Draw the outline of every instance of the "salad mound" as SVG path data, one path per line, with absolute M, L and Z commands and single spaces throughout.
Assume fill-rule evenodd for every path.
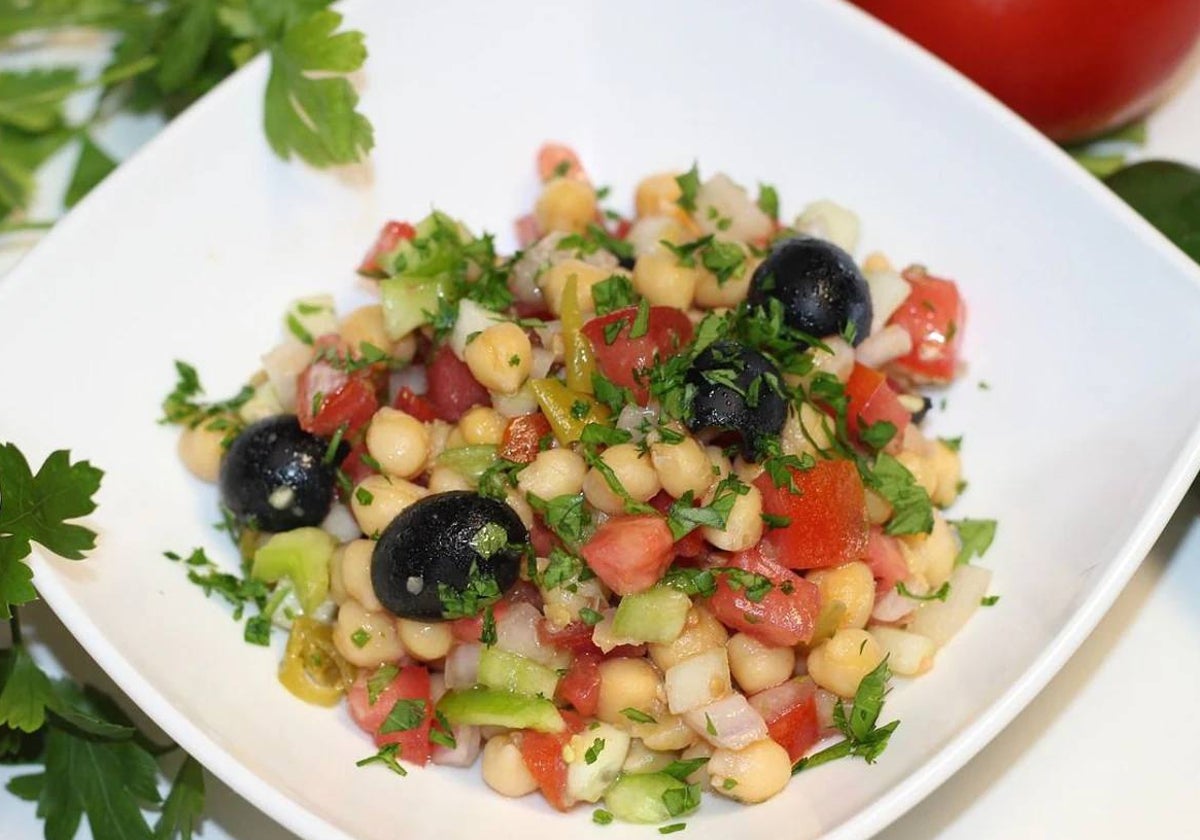
M 752 804 L 774 797 L 798 771 L 849 755 L 875 761 L 898 724 L 878 722 L 891 675 L 918 676 L 986 598 L 991 573 L 968 562 L 990 544 L 995 523 L 944 516 L 963 488 L 958 441 L 931 438 L 920 428 L 934 401 L 920 390 L 945 386 L 960 372 L 966 309 L 956 284 L 915 265 L 899 270 L 880 253 L 855 261 L 859 219 L 831 201 L 816 201 L 784 225 L 776 190 L 761 185 L 756 198 L 723 173 L 702 179 L 699 170 L 648 176 L 637 185 L 632 218 L 602 207 L 610 191 L 594 186 L 571 149 L 547 144 L 536 158 L 543 186 L 533 212 L 516 220 L 520 251 L 503 256 L 493 240 L 438 210 L 416 223 L 387 222 L 358 269 L 376 302 L 340 314 L 327 294 L 299 299 L 285 313 L 286 336 L 232 401 L 201 403 L 195 370 L 179 362 L 180 384 L 165 403 L 166 419 L 181 424 L 180 458 L 196 476 L 219 484 L 225 524 L 241 550 L 246 578 L 224 594 L 258 607 L 246 624 L 246 640 L 266 644 L 274 626 L 288 631 L 279 680 L 301 700 L 331 706 L 344 702 L 379 751 L 359 764 L 481 766 L 484 782 L 505 797 L 540 793 L 557 810 L 595 802 L 594 821 L 668 822 L 696 810 L 705 792 Z

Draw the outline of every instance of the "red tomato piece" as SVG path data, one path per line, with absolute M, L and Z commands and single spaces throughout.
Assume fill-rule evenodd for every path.
M 377 747 L 395 743 L 400 745 L 399 758 L 420 765 L 427 764 L 431 751 L 429 734 L 433 716 L 429 674 L 425 666 L 407 665 L 400 668 L 398 673 L 376 696 L 375 703 L 371 704 L 367 683 L 373 672 L 362 671 L 348 692 L 348 703 L 352 717 L 359 726 L 374 737 Z M 379 732 L 396 705 L 401 700 L 423 701 L 423 716 L 419 725 L 411 729 L 387 733 Z
M 953 379 L 956 371 L 967 314 L 965 304 L 954 282 L 927 275 L 923 271 L 910 267 L 903 272 L 904 279 L 912 285 L 912 292 L 891 317 L 888 323 L 899 325 L 909 333 L 914 347 L 909 354 L 894 361 L 890 366 L 901 374 L 919 381 L 947 383 Z
M 533 525 L 529 530 L 531 543 L 537 557 L 547 557 L 553 549 L 562 545 L 561 541 L 543 522 L 539 516 L 535 514 Z
M 846 393 L 849 399 L 847 418 L 850 434 L 858 441 L 861 430 L 880 422 L 890 422 L 895 428 L 895 433 L 885 448 L 892 452 L 899 451 L 905 431 L 911 419 L 911 415 L 900 402 L 896 393 L 890 386 L 885 375 L 869 367 L 855 363 L 846 385 Z
M 327 361 L 316 360 L 300 374 L 297 381 L 296 411 L 299 423 L 304 430 L 317 435 L 330 436 L 345 424 L 345 435 L 352 435 L 367 424 L 380 407 L 373 374 L 370 370 L 361 370 L 350 373 L 340 370 Z
M 821 738 L 821 730 L 816 703 L 816 686 L 811 680 L 792 680 L 753 696 L 749 701 L 763 716 L 768 728 L 769 737 L 787 750 L 790 760 L 794 763 L 806 754 Z
M 619 386 L 629 388 L 638 404 L 645 405 L 650 398 L 642 372 L 654 366 L 658 361 L 670 358 L 693 339 L 694 328 L 685 313 L 673 307 L 653 306 L 649 308 L 648 326 L 644 334 L 636 338 L 628 337 L 638 312 L 638 307 L 628 307 L 588 321 L 581 330 L 594 347 L 597 366 L 603 375 Z M 621 321 L 621 328 L 612 327 L 616 334 L 606 337 L 606 327 Z
M 593 643 L 593 628 L 579 621 L 569 623 L 558 629 L 552 629 L 546 621 L 542 619 L 537 626 L 538 639 L 541 643 L 577 653 L 586 653 L 599 651 Z
M 456 640 L 469 643 L 481 642 L 481 638 L 484 615 L 481 611 L 479 615 L 465 617 L 453 620 L 450 624 L 452 634 Z M 509 608 L 510 604 L 503 599 L 492 605 L 493 617 L 495 621 L 501 619 Z
M 537 154 L 537 167 L 539 176 L 542 181 L 546 182 L 556 177 L 566 177 L 578 180 L 586 180 L 586 176 L 577 154 L 572 148 L 563 144 L 549 142 L 542 145 Z
M 549 803 L 558 810 L 566 812 L 574 803 L 567 795 L 567 765 L 562 755 L 563 748 L 572 735 L 569 731 L 555 734 L 526 730 L 520 734 L 520 749 L 523 761 Z
M 499 451 L 499 456 L 508 460 L 521 463 L 530 463 L 535 459 L 540 449 L 540 442 L 551 430 L 549 422 L 539 411 L 535 413 L 512 418 L 505 429 Z
M 695 559 L 706 555 L 709 549 L 700 529 L 696 528 L 686 534 L 674 543 L 674 550 L 677 557 L 687 559 Z M 664 491 L 660 492 L 648 502 L 665 516 L 675 499 Z M 696 504 L 700 505 L 700 500 L 696 500 Z
M 425 397 L 440 419 L 450 422 L 457 422 L 466 411 L 475 405 L 490 405 L 490 396 L 487 390 L 475 380 L 467 365 L 456 356 L 448 345 L 443 345 L 437 349 L 428 365 L 427 373 L 428 389 Z
M 423 422 L 431 422 L 439 417 L 430 401 L 423 396 L 415 393 L 409 387 L 405 386 L 399 389 L 393 402 L 393 407 L 406 413 Z
M 820 596 L 816 585 L 785 568 L 773 556 L 774 550 L 761 542 L 757 547 L 722 558 L 720 565 L 727 565 L 761 575 L 769 579 L 774 585 L 762 599 L 756 602 L 748 597 L 744 588 L 731 588 L 723 575 L 717 575 L 716 591 L 709 601 L 709 607 L 717 619 L 727 626 L 755 637 L 765 644 L 775 646 L 791 646 L 808 641 L 811 637 L 820 607 Z
M 577 654 L 566 674 L 560 682 L 558 688 L 558 697 L 572 706 L 582 715 L 591 717 L 597 712 L 600 680 L 599 655 L 589 651 Z
M 909 571 L 907 562 L 901 550 L 899 541 L 894 537 L 885 534 L 879 526 L 871 526 L 866 552 L 866 561 L 876 581 L 878 595 L 892 590 L 898 582 L 908 577 Z
M 515 234 L 519 247 L 523 249 L 533 244 L 541 238 L 541 231 L 535 215 L 527 214 L 516 219 L 514 223 Z
M 657 583 L 670 565 L 674 555 L 672 534 L 665 521 L 656 515 L 614 516 L 600 526 L 581 550 L 582 557 L 594 573 L 615 593 L 622 596 L 645 590 Z
M 754 482 L 763 495 L 763 513 L 786 518 L 789 524 L 767 530 L 763 540 L 778 549 L 778 559 L 783 566 L 793 569 L 809 569 L 840 565 L 863 557 L 867 545 L 868 525 L 864 487 L 855 465 L 850 460 L 819 460 L 811 470 L 790 470 L 798 492 L 793 493 L 789 487 L 776 488 L 769 474 L 763 473 Z
M 400 241 L 414 239 L 416 231 L 412 226 L 404 222 L 389 221 L 382 228 L 375 242 L 363 259 L 358 269 L 359 274 L 378 278 L 386 276 L 379 259 L 394 250 Z
M 356 485 L 369 476 L 378 473 L 376 469 L 365 462 L 363 456 L 368 455 L 365 442 L 360 441 L 351 447 L 350 451 L 340 464 L 340 469 L 348 478 L 351 484 Z

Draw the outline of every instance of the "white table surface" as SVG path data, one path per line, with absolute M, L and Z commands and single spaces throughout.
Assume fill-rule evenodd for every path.
M 989 838 L 1104 838 L 1200 836 L 1200 715 L 1194 707 L 1200 697 L 1200 482 L 1191 489 L 1152 551 L 1105 619 L 1056 678 L 1013 723 L 961 771 L 878 837 L 888 840 L 985 840 Z M 1200 54 L 1191 73 L 1151 119 L 1145 155 L 1200 163 Z M 21 611 L 24 626 L 37 656 L 47 665 L 121 695 L 46 607 L 39 605 Z M 287 840 L 292 837 L 210 775 L 207 817 L 200 834 L 205 840 Z M 0 792 L 0 838 L 15 840 L 42 836 L 32 805 Z M 69 176 L 73 152 L 52 160 L 32 215 L 36 218 L 56 213 L 57 197 Z M 99 136 L 113 151 L 130 151 L 156 130 L 153 120 L 123 120 L 105 128 Z M 95 56 L 98 44 L 72 41 L 57 45 L 53 55 L 25 53 L 0 57 L 0 68 L 58 57 Z M 38 237 L 20 234 L 0 239 L 0 275 L 11 266 Z M 0 784 L 21 771 L 0 766 Z

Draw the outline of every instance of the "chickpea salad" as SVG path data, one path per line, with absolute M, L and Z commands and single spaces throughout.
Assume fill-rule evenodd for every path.
M 706 792 L 752 805 L 776 796 L 795 774 L 840 757 L 879 758 L 899 723 L 879 720 L 891 676 L 917 677 L 980 606 L 991 606 L 990 572 L 970 563 L 992 543 L 995 521 L 948 518 L 943 512 L 963 490 L 958 439 L 931 438 L 920 429 L 938 389 L 960 373 L 966 309 L 956 284 L 915 264 L 899 270 L 881 253 L 857 261 L 858 217 L 829 200 L 810 203 L 787 225 L 776 189 L 760 184 L 756 197 L 723 173 L 702 178 L 699 169 L 652 175 L 638 182 L 632 216 L 605 208 L 610 191 L 594 185 L 571 149 L 549 143 L 536 156 L 542 187 L 533 212 L 515 221 L 520 251 L 502 256 L 493 239 L 438 211 L 414 223 L 388 221 L 357 270 L 378 302 L 339 314 L 326 294 L 298 299 L 284 313 L 284 337 L 233 399 L 205 403 L 196 369 L 177 361 L 178 385 L 164 402 L 164 421 L 181 425 L 180 458 L 193 475 L 218 485 L 224 527 L 240 550 L 242 574 L 230 574 L 199 549 L 178 560 L 194 582 L 234 603 L 248 642 L 267 645 L 274 628 L 288 634 L 278 679 L 298 699 L 328 707 L 343 703 L 378 751 L 360 761 L 404 775 L 415 765 L 480 766 L 484 783 L 505 797 L 539 794 L 557 810 L 590 805 L 594 822 L 631 821 L 678 832 Z

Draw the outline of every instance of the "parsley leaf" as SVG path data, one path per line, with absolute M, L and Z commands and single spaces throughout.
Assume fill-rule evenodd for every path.
M 779 216 L 779 197 L 776 188 L 772 185 L 760 183 L 756 205 L 773 220 L 777 220 Z
M 894 535 L 929 533 L 934 525 L 932 503 L 926 491 L 918 484 L 910 471 L 897 459 L 883 452 L 877 458 L 874 467 L 866 477 L 867 484 L 887 500 L 893 506 L 893 513 L 885 528 L 886 533 Z
M 860 756 L 868 763 L 874 763 L 887 746 L 891 735 L 899 725 L 899 721 L 893 721 L 881 727 L 875 727 L 883 704 L 891 674 L 886 657 L 876 668 L 863 677 L 856 691 L 851 710 L 848 717 L 841 702 L 834 707 L 833 716 L 835 724 L 844 736 L 843 740 L 810 756 L 802 758 L 793 765 L 792 775 L 840 758 L 851 756 Z
M 694 163 L 690 170 L 675 179 L 681 191 L 680 197 L 676 200 L 677 205 L 690 213 L 696 209 L 696 198 L 701 184 L 699 174 L 698 165 Z
M 915 594 L 911 592 L 902 580 L 896 584 L 896 589 L 897 593 L 904 597 L 914 600 L 921 601 L 945 601 L 950 592 L 950 586 L 949 582 L 945 582 L 934 592 L 923 595 Z
M 400 746 L 397 742 L 383 746 L 376 754 L 360 760 L 355 763 L 355 767 L 362 767 L 374 764 L 382 764 L 394 773 L 401 776 L 407 776 L 407 770 L 396 760 L 400 750 Z
M 589 510 L 584 503 L 583 493 L 575 495 L 566 495 L 555 497 L 547 501 L 533 494 L 528 494 L 527 499 L 531 507 L 541 515 L 547 527 L 552 531 L 569 547 L 576 549 L 586 540 L 591 528 L 592 520 Z
M 170 840 L 177 837 L 181 840 L 189 840 L 198 829 L 203 815 L 205 792 L 203 768 L 193 757 L 187 756 L 177 772 L 154 830 L 154 840 Z
M 672 817 L 682 816 L 698 808 L 700 804 L 701 791 L 699 784 L 688 784 L 684 786 L 667 789 L 662 795 L 662 801 L 668 813 Z
M 626 718 L 636 723 L 653 724 L 657 722 L 655 718 L 644 712 L 633 707 L 626 707 L 620 711 Z
M 699 757 L 685 760 L 681 759 L 675 760 L 667 765 L 660 771 L 674 778 L 679 781 L 686 781 L 687 777 L 709 762 L 709 757 Z
M 636 299 L 632 282 L 626 275 L 614 274 L 592 286 L 591 291 L 597 316 L 603 316 L 613 311 L 633 305 Z
M 54 709 L 58 704 L 53 685 L 49 679 L 36 665 L 23 646 L 17 645 L 6 653 L 6 665 L 2 673 L 4 679 L 0 683 L 0 724 L 27 733 L 34 733 L 44 725 L 48 709 Z
M 955 565 L 960 565 L 968 563 L 972 557 L 982 557 L 990 547 L 994 538 L 997 525 L 996 520 L 988 519 L 973 519 L 966 518 L 951 522 L 955 527 L 961 542 L 961 548 L 955 560 Z
M 424 719 L 427 705 L 424 700 L 416 699 L 398 699 L 378 730 L 379 734 L 384 735 L 395 732 L 408 731 L 419 727 Z

